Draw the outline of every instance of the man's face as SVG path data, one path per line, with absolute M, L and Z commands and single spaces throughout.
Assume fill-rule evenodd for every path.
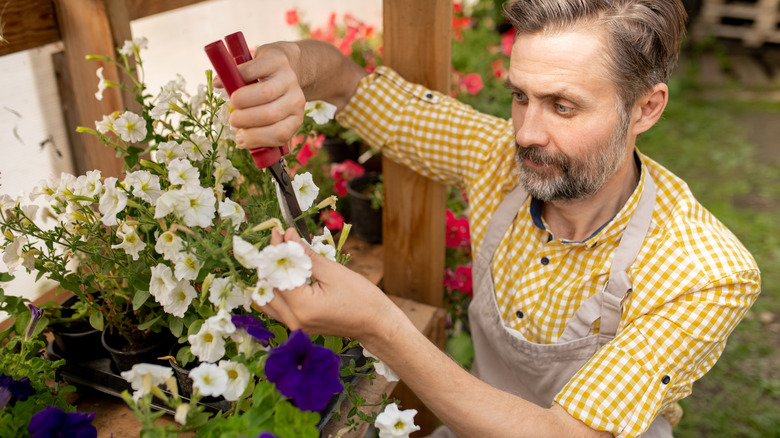
M 513 93 L 512 114 L 521 182 L 532 195 L 544 201 L 564 201 L 583 198 L 593 194 L 626 162 L 632 148 L 627 142 L 628 120 L 622 120 L 617 110 L 617 94 L 604 66 L 604 51 L 600 34 L 592 28 L 549 35 L 536 34 L 518 36 L 512 50 L 508 81 L 508 85 Z

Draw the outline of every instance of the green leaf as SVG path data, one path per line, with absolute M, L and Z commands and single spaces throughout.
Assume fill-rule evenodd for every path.
M 462 332 L 448 339 L 446 343 L 446 351 L 452 358 L 462 366 L 469 368 L 474 358 L 474 349 L 471 337 L 468 333 Z
M 145 322 L 141 324 L 139 324 L 137 328 L 140 330 L 145 330 L 151 327 L 160 319 L 161 319 L 162 315 L 160 315 L 150 320 Z
M 89 321 L 91 326 L 95 329 L 101 331 L 104 329 L 104 322 L 102 313 L 97 311 L 93 311 L 90 315 Z
M 180 337 L 184 327 L 184 319 L 171 315 L 169 317 L 169 321 L 168 325 L 171 332 L 176 338 Z
M 133 298 L 132 305 L 134 310 L 140 309 L 146 302 L 150 296 L 150 292 L 147 290 L 142 290 L 138 289 L 135 294 Z

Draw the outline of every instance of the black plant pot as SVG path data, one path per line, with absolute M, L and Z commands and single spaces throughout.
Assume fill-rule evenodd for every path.
M 81 362 L 95 359 L 103 357 L 107 357 L 108 353 L 103 346 L 101 340 L 101 336 L 102 332 L 93 328 L 86 320 L 69 323 L 54 323 L 49 325 L 58 353 L 64 358 Z M 69 307 L 78 301 L 78 297 L 74 296 L 64 301 L 61 305 L 62 309 L 61 314 L 65 317 L 70 317 L 74 311 Z
M 155 333 L 142 345 L 129 345 L 127 340 L 118 333 L 111 333 L 107 330 L 104 330 L 101 340 L 104 347 L 110 355 L 113 364 L 119 372 L 131 370 L 133 365 L 141 363 L 148 363 L 166 366 L 168 362 L 158 358 L 167 356 L 175 340 L 169 333 Z
M 347 186 L 347 190 L 350 200 L 350 217 L 352 225 L 351 235 L 354 235 L 358 239 L 370 243 L 378 244 L 382 242 L 382 207 L 374 209 L 371 202 L 370 193 L 373 188 L 380 180 L 380 174 L 370 173 L 354 179 L 349 182 Z
M 181 396 L 189 398 L 193 391 L 193 380 L 189 375 L 190 371 L 199 365 L 198 361 L 190 362 L 185 366 L 181 366 L 169 357 L 168 364 L 173 370 L 177 380 L 179 393 Z M 201 402 L 224 412 L 228 410 L 232 407 L 232 402 L 226 400 L 222 397 L 202 396 Z M 170 349 L 170 356 L 175 358 L 178 351 L 182 345 L 176 344 Z

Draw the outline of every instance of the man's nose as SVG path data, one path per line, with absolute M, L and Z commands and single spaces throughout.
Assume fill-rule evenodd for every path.
M 515 135 L 516 143 L 523 147 L 546 146 L 549 140 L 549 137 L 542 112 L 540 108 L 534 106 L 530 106 L 525 109 L 519 127 Z

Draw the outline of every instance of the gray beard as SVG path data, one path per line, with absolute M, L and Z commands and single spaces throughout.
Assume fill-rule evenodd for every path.
M 542 152 L 543 148 L 535 146 L 525 147 L 516 144 L 516 157 L 518 164 L 520 182 L 529 194 L 536 198 L 546 202 L 553 201 L 568 201 L 588 197 L 600 189 L 603 185 L 623 164 L 626 158 L 625 145 L 627 130 L 620 125 L 613 133 L 607 143 L 597 150 L 593 156 L 580 159 L 572 158 L 560 153 L 552 154 L 546 154 Z M 525 162 L 526 158 L 537 164 L 548 165 L 553 165 L 553 169 L 538 169 L 527 166 Z

